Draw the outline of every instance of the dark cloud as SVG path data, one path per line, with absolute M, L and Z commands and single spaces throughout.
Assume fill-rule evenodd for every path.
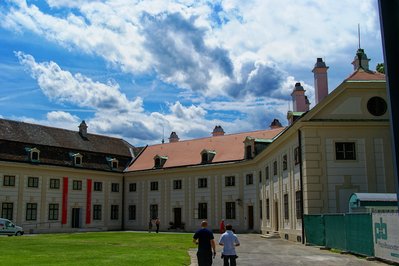
M 218 71 L 225 75 L 232 77 L 233 73 L 233 65 L 229 56 L 228 51 L 219 47 L 210 47 L 206 45 L 204 41 L 206 33 L 206 29 L 199 28 L 194 25 L 196 17 L 192 17 L 187 19 L 178 13 L 163 13 L 155 16 L 145 13 L 142 18 L 143 24 L 143 32 L 145 39 L 145 44 L 147 48 L 151 53 L 156 61 L 154 67 L 159 76 L 164 80 L 195 91 L 208 89 L 207 85 L 211 78 L 211 71 Z
M 155 140 L 159 138 L 161 141 L 162 135 L 157 132 L 154 132 L 154 130 L 149 129 L 145 124 L 140 121 L 134 121 L 128 124 L 126 123 L 120 123 L 119 125 L 113 124 L 111 128 L 106 130 L 97 129 L 98 132 L 104 134 L 111 134 L 118 135 L 125 139 L 137 139 L 143 141 L 151 141 Z
M 268 65 L 264 63 L 259 63 L 250 62 L 243 65 L 240 72 L 241 78 L 241 82 L 233 82 L 228 86 L 227 91 L 229 95 L 235 98 L 241 98 L 250 95 L 259 97 L 264 96 L 271 97 L 271 96 L 283 99 L 289 99 L 289 95 L 281 94 L 281 87 L 286 78 L 286 74 L 280 70 L 277 66 L 272 65 Z

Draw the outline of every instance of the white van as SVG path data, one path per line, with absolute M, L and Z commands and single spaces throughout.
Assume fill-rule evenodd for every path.
M 0 218 L 0 235 L 4 235 L 13 236 L 13 235 L 20 236 L 24 234 L 23 228 L 19 226 L 17 226 L 9 220 L 8 219 Z

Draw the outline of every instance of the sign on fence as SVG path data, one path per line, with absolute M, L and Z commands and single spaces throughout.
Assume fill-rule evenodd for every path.
M 399 213 L 373 213 L 374 249 L 376 257 L 396 262 L 399 262 Z

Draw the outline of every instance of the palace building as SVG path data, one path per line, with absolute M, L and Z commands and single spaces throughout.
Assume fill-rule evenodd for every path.
M 188 140 L 180 140 L 176 132 L 172 132 L 168 142 L 139 148 L 134 147 L 123 140 L 87 133 L 87 126 L 83 121 L 78 132 L 1 119 L 0 146 L 0 194 L 1 216 L 10 219 L 34 232 L 54 232 L 84 230 L 146 230 L 150 219 L 160 218 L 162 230 L 179 228 L 188 231 L 195 231 L 202 219 L 207 219 L 212 229 L 217 229 L 222 218 L 239 232 L 259 232 L 276 235 L 294 241 L 301 241 L 303 237 L 303 214 L 347 212 L 349 198 L 352 193 L 385 193 L 394 192 L 394 183 L 389 116 L 387 106 L 385 75 L 368 70 L 369 60 L 363 50 L 359 49 L 353 62 L 354 72 L 329 94 L 326 63 L 319 57 L 313 69 L 315 84 L 315 105 L 311 110 L 303 87 L 299 83 L 295 84 L 292 94 L 293 110 L 287 113 L 288 126 L 283 128 L 278 120 L 272 121 L 269 129 L 227 135 L 221 126 L 216 126 L 210 137 Z

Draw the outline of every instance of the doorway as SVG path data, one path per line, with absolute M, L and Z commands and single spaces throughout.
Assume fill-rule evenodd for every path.
M 276 201 L 274 205 L 275 205 L 274 208 L 274 222 L 275 220 L 274 227 L 274 231 L 277 231 L 275 232 L 279 231 L 279 219 L 278 212 L 279 214 L 278 209 L 278 201 Z
M 81 209 L 79 208 L 72 208 L 72 228 L 80 228 L 81 226 L 81 216 L 80 218 Z
M 173 209 L 174 213 L 174 223 L 175 227 L 181 227 L 182 219 L 182 212 L 181 208 L 175 208 Z
M 253 230 L 254 228 L 254 219 L 253 206 L 248 206 L 248 230 Z

